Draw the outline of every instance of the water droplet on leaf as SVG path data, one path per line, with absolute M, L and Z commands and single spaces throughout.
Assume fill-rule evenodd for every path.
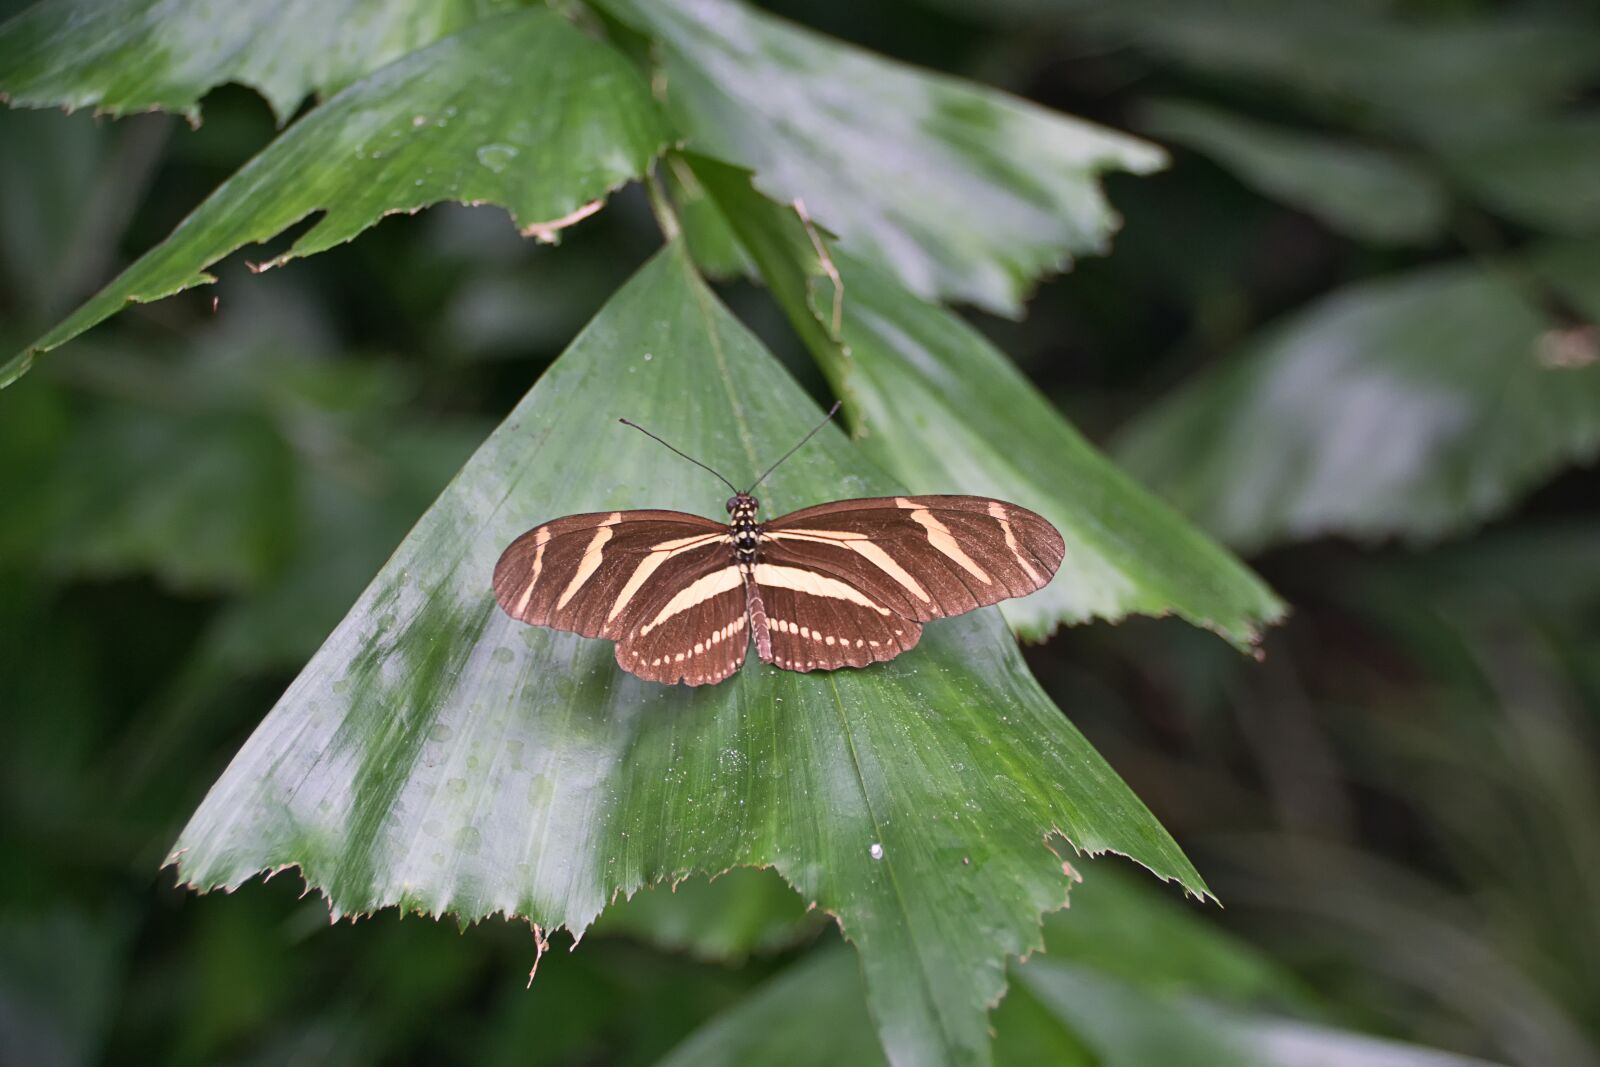
M 495 143 L 482 146 L 477 150 L 476 155 L 480 163 L 496 173 L 502 172 L 518 154 L 518 149 L 509 145 Z

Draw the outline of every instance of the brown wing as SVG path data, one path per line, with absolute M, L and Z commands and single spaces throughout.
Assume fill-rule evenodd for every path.
M 762 533 L 762 559 L 778 565 L 804 568 L 848 584 L 878 605 L 901 617 L 923 621 L 955 615 L 1043 588 L 1058 570 L 1065 552 L 1063 538 L 1046 519 L 1019 505 L 979 497 L 939 495 L 846 500 L 808 507 L 769 521 Z
M 616 660 L 624 669 L 646 680 L 668 684 L 682 681 L 690 685 L 713 684 L 735 674 L 745 659 L 750 635 L 744 578 L 739 568 L 732 562 L 726 545 L 720 544 L 723 564 L 708 571 L 686 585 L 660 586 L 644 600 L 635 625 L 616 647 Z
M 594 637 L 621 638 L 637 627 L 649 604 L 665 590 L 679 589 L 730 563 L 726 526 L 698 516 L 663 509 L 570 515 L 533 528 L 506 547 L 494 570 L 493 587 L 500 606 L 515 619 Z
M 848 666 L 861 667 L 894 657 L 916 645 L 922 629 L 919 623 L 894 611 L 849 581 L 815 569 L 806 555 L 782 548 L 770 553 L 763 549 L 762 559 L 753 566 L 750 579 L 754 591 L 750 615 L 760 659 L 782 668 L 802 672 Z

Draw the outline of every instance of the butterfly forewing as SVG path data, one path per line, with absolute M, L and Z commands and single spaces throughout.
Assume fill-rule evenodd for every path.
M 502 555 L 493 573 L 496 600 L 509 615 L 525 622 L 574 632 L 590 637 L 622 638 L 632 631 L 652 600 L 664 591 L 679 589 L 728 563 L 725 525 L 690 514 L 657 509 L 574 515 L 544 523 L 514 540 Z
M 1052 525 L 1034 512 L 1013 504 L 971 496 L 918 496 L 846 500 L 801 509 L 769 522 L 763 533 L 763 560 L 804 567 L 846 582 L 892 612 L 921 622 L 946 617 L 1035 591 L 1051 580 L 1064 556 L 1064 541 Z

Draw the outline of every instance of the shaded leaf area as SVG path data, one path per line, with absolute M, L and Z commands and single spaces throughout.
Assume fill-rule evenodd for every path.
M 1600 590 L 1600 529 L 1579 516 L 1557 523 L 1529 516 L 1423 552 L 1397 546 L 1376 550 L 1335 542 L 1280 549 L 1274 555 L 1301 559 L 1297 616 L 1260 671 L 1196 640 L 1180 628 L 1120 627 L 1101 631 L 1162 695 L 1158 699 L 1198 733 L 1230 715 L 1274 732 L 1313 706 L 1347 762 L 1337 794 L 1317 782 L 1331 780 L 1314 755 L 1286 758 L 1279 785 L 1252 797 L 1210 801 L 1255 821 L 1270 804 L 1302 805 L 1299 828 L 1267 833 L 1240 833 L 1236 816 L 1211 817 L 1225 829 L 1203 836 L 1206 871 L 1236 922 L 1339 1007 L 1335 1017 L 1376 1033 L 1398 1034 L 1513 1063 L 1596 1063 L 1595 1042 L 1585 1031 L 1598 914 L 1558 902 L 1594 898 L 1596 882 L 1593 711 L 1600 681 L 1592 651 Z M 1423 843 L 1389 851 L 1348 829 L 1349 813 L 1327 813 L 1346 796 L 1370 793 L 1404 805 L 1426 829 Z M 1175 820 L 1192 815 L 1201 788 L 1189 774 L 1199 761 L 1162 761 L 1135 784 L 1156 810 Z M 1130 690 L 1104 710 L 1102 722 L 1135 721 L 1141 696 Z M 1132 779 L 1135 771 L 1127 738 L 1096 741 Z M 1064 706 L 1076 706 L 1103 687 L 1093 681 L 1056 691 Z M 1445 858 L 1437 875 L 1420 872 L 1413 858 L 1423 850 Z M 1562 480 L 1584 494 L 1592 475 L 1577 473 Z M 1231 764 L 1212 772 L 1232 785 L 1242 778 Z
M 1600 114 L 1593 112 L 1561 114 L 1525 118 L 1518 122 L 1466 129 L 1436 137 L 1434 146 L 1447 170 L 1491 209 L 1518 223 L 1557 232 L 1593 234 L 1600 226 Z
M 1589 11 L 1510 9 L 1469 18 L 1451 11 L 1410 11 L 1383 5 L 1329 5 L 1316 0 L 1247 0 L 1140 0 L 1109 6 L 1082 0 L 1043 4 L 1033 0 L 1008 0 L 995 8 L 1014 7 L 1071 21 L 1077 29 L 1095 28 L 1117 42 L 1133 42 L 1174 59 L 1202 74 L 1237 79 L 1265 88 L 1286 90 L 1296 100 L 1341 115 L 1420 133 L 1499 122 L 1573 96 L 1600 70 L 1600 26 Z
M 290 301 L 234 300 L 224 326 L 199 336 L 184 354 L 87 346 L 0 398 L 0 570 L 29 575 L 29 582 L 125 581 L 146 576 L 205 611 L 169 680 L 148 700 L 125 693 L 121 698 L 132 722 L 108 767 L 93 772 L 106 789 L 119 821 L 131 814 L 122 802 L 150 788 L 184 793 L 167 760 L 197 737 L 223 739 L 239 717 L 218 699 L 247 679 L 299 667 L 327 637 L 369 576 L 489 429 L 476 418 L 397 416 L 416 384 L 391 363 L 330 359 L 314 340 L 283 329 L 305 310 Z M 30 790 L 48 780 L 47 798 L 84 770 L 34 769 L 26 772 Z M 37 689 L 38 706 L 61 714 L 65 701 L 44 681 Z M 51 613 L 71 616 L 64 604 Z
M 819 931 L 824 920 L 773 871 L 737 867 L 713 879 L 696 876 L 670 886 L 650 886 L 610 905 L 595 922 L 590 936 L 632 936 L 668 951 L 685 952 L 705 960 L 738 963 L 751 954 L 767 953 L 790 946 Z
M 90 403 L 89 414 L 76 413 L 67 391 L 45 385 L 7 397 L 0 437 L 0 471 L 6 475 L 6 534 L 0 541 L 0 562 L 38 565 L 60 577 L 107 578 L 149 573 L 168 587 L 193 594 L 242 589 L 255 585 L 273 570 L 293 517 L 292 450 L 263 410 L 250 404 L 209 403 L 182 418 L 159 418 L 173 408 L 157 400 L 155 405 Z M 155 386 L 162 375 L 179 370 L 172 405 L 186 404 L 183 370 L 163 361 L 106 355 L 115 370 Z M 126 402 L 126 391 L 113 387 L 113 395 Z M 152 471 L 164 472 L 160 482 L 148 479 Z
M 1214 926 L 1192 901 L 1180 900 L 1129 875 L 1118 862 L 1091 861 L 1083 865 L 1083 883 L 1073 887 L 1070 908 L 1046 917 L 1044 924 L 1046 958 L 1059 959 L 1156 994 L 1193 994 L 1221 1003 L 1269 1008 L 1314 1018 L 1321 1009 L 1314 995 L 1289 970 L 1254 946 Z
M 1150 1064 L 1182 1063 L 1272 1067 L 1490 1067 L 1488 1062 L 1337 1029 L 1232 1010 L 1219 1010 L 1202 1003 L 1155 996 L 1126 983 L 1108 980 L 1090 970 L 1045 957 L 1018 969 L 1018 983 L 1055 1019 L 1074 1029 L 1082 1042 L 1097 1053 L 1091 1062 L 1100 1067 L 1143 1067 Z
M 37 517 L 43 526 L 66 536 L 51 536 L 43 555 L 57 570 L 89 577 L 141 572 L 157 573 L 172 589 L 196 591 L 246 588 L 258 582 L 280 562 L 276 556 L 292 519 L 293 472 L 290 450 L 272 426 L 252 413 L 222 410 L 200 418 L 165 423 L 149 419 L 146 412 L 109 410 L 74 434 L 51 474 L 53 484 L 66 487 L 54 494 L 51 509 Z M 156 484 L 146 484 L 141 477 L 154 469 L 167 474 Z
M 300 340 L 273 337 L 265 317 L 285 309 L 270 305 L 235 309 L 229 329 L 201 337 L 185 355 L 93 348 L 68 359 L 51 381 L 7 395 L 0 420 L 0 473 L 6 481 L 6 536 L 0 540 L 0 563 L 41 566 L 61 578 L 108 578 L 146 573 L 172 589 L 195 595 L 225 592 L 260 594 L 284 574 L 296 575 L 302 589 L 275 589 L 287 601 L 281 613 L 250 597 L 233 601 L 220 617 L 224 630 L 244 630 L 229 642 L 256 667 L 290 665 L 314 651 L 359 589 L 331 576 L 374 567 L 483 434 L 476 419 L 421 420 L 379 429 L 414 387 L 393 369 L 375 361 L 324 362 Z M 257 611 L 273 617 L 244 625 Z
M 1600 451 L 1600 371 L 1592 329 L 1561 327 L 1527 299 L 1522 271 L 1539 275 L 1588 316 L 1600 311 L 1600 245 L 1553 248 L 1527 261 L 1504 263 L 1493 269 L 1453 264 L 1348 287 L 1280 325 L 1242 353 L 1203 373 L 1133 422 L 1112 451 L 1128 468 L 1225 541 L 1244 549 L 1331 533 L 1367 537 L 1438 538 L 1496 514 L 1569 462 L 1590 463 Z
M 1202 1024 L 1184 1011 L 1181 1004 L 1141 991 L 1138 987 L 1106 978 L 1084 968 L 1045 957 L 1018 969 L 1018 985 L 1052 1023 L 1068 1029 L 1093 1055 L 1084 1061 L 1100 1067 L 1144 1067 L 1151 1064 L 1182 1063 L 1205 1067 L 1249 1067 L 1262 1063 L 1246 1047 L 1218 1028 Z
M 1526 945 L 1509 948 L 1505 935 L 1485 932 L 1487 915 L 1451 887 L 1421 877 L 1368 851 L 1286 840 L 1277 834 L 1241 835 L 1231 843 L 1235 869 L 1233 898 L 1297 931 L 1320 951 L 1374 961 L 1368 979 L 1384 989 L 1367 1007 L 1368 1018 L 1405 1020 L 1443 1012 L 1469 1013 L 1486 1036 L 1476 1047 L 1492 1049 L 1508 1063 L 1595 1063 L 1594 1044 L 1566 1010 L 1570 1004 L 1587 1005 L 1585 978 L 1561 987 L 1541 984 L 1552 956 L 1542 949 L 1525 955 Z M 1461 797 L 1476 811 L 1500 815 L 1526 829 L 1529 816 L 1548 808 L 1548 797 L 1520 796 L 1513 804 L 1532 804 L 1513 813 L 1496 807 L 1513 789 L 1494 795 L 1482 794 L 1459 774 L 1423 786 L 1456 798 L 1455 820 L 1462 820 Z M 1565 837 L 1566 826 L 1559 835 L 1540 831 L 1532 841 L 1518 841 L 1518 861 L 1538 853 L 1567 889 L 1572 865 L 1546 850 L 1559 839 L 1563 849 L 1587 849 L 1590 838 Z M 1487 742 L 1468 773 L 1489 771 L 1501 783 L 1532 769 L 1498 756 Z M 1553 886 L 1522 869 L 1506 876 L 1496 876 L 1496 888 L 1508 895 L 1529 890 L 1548 900 Z M 1558 939 L 1586 937 L 1585 920 L 1553 921 L 1558 954 L 1591 957 L 1564 947 Z M 1444 708 L 1435 708 L 1429 724 L 1435 737 L 1461 728 Z M 1327 883 L 1328 863 L 1346 872 L 1337 888 Z M 1475 840 L 1467 851 L 1475 861 L 1491 851 Z M 1430 769 L 1418 762 L 1403 772 L 1415 779 Z M 1568 767 L 1545 765 L 1539 772 L 1566 774 Z M 1502 746 L 1515 731 L 1506 731 L 1491 742 Z M 1578 876 L 1587 893 L 1593 885 L 1586 872 Z M 1427 708 L 1406 706 L 1406 712 L 1429 716 Z M 1567 1005 L 1550 996 L 1559 990 Z
M 1594 526 L 1578 519 L 1540 522 L 1447 546 L 1427 555 L 1408 558 L 1405 567 L 1373 568 L 1370 574 L 1339 586 L 1351 594 L 1358 590 L 1375 601 L 1365 610 L 1381 616 L 1390 610 L 1411 615 L 1436 611 L 1447 618 L 1487 625 L 1504 613 L 1506 602 L 1514 602 L 1543 628 L 1570 630 L 1592 605 L 1600 605 L 1600 539 Z
M 388 63 L 492 14 L 511 9 L 511 0 L 408 0 L 144 0 L 43 0 L 0 26 L 0 97 L 22 107 L 91 107 L 114 115 L 151 110 L 177 111 L 198 123 L 200 99 L 217 84 L 235 82 L 253 87 L 263 95 L 282 124 L 310 93 L 330 94 Z
M 669 136 L 644 81 L 621 55 L 548 13 L 528 10 L 481 23 L 403 59 L 345 90 L 294 125 L 204 201 L 163 243 L 145 255 L 59 325 L 0 368 L 0 384 L 24 373 L 34 354 L 52 349 L 132 303 L 152 301 L 212 280 L 204 268 L 245 245 L 265 241 L 319 210 L 323 216 L 267 267 L 350 240 L 387 214 L 414 211 L 446 199 L 504 205 L 525 234 L 553 240 L 562 228 L 593 212 L 616 186 L 640 176 Z
M 1249 1050 L 1255 1058 L 1274 1067 L 1497 1067 L 1492 1061 L 1369 1036 L 1356 1032 L 1290 1021 L 1266 1020 L 1221 1013 L 1215 1021 L 1237 1044 Z
M 172 123 L 162 115 L 132 118 L 111 128 L 87 114 L 68 119 L 59 114 L 0 108 L 0 183 L 10 194 L 0 198 L 0 277 L 9 297 L 0 338 L 0 351 L 9 352 L 38 330 L 43 329 L 104 280 L 117 245 L 156 166 Z
M 1357 239 L 1383 244 L 1423 243 L 1437 238 L 1446 220 L 1447 199 L 1441 184 L 1426 170 L 1389 151 L 1332 136 L 1307 133 L 1240 118 L 1226 111 L 1185 101 L 1161 100 L 1145 104 L 1138 127 L 1150 136 L 1174 140 L 1216 160 L 1261 193 L 1308 212 L 1329 227 Z
M 859 447 L 916 492 L 971 492 L 1018 502 L 1049 518 L 1066 539 L 1066 557 L 1055 579 L 1044 590 L 1000 608 L 1022 634 L 1041 638 L 1061 623 L 1136 613 L 1174 614 L 1217 631 L 1242 648 L 1254 644 L 1261 626 L 1279 617 L 1283 606 L 1252 573 L 1172 510 L 1136 485 L 1088 443 L 1000 352 L 959 316 L 909 294 L 892 276 L 840 250 L 828 254 L 826 239 L 791 210 L 772 203 L 753 188 L 746 173 L 702 157 L 687 157 L 801 336 L 846 401 L 860 433 Z
M 67 1067 L 94 1062 L 109 1027 L 128 947 L 128 924 L 124 916 L 90 915 L 59 905 L 54 910 L 34 911 L 9 910 L 0 914 L 0 1058 L 9 1063 Z
M 1153 146 L 976 85 L 892 62 L 766 15 L 733 0 L 673 0 L 663 3 L 601 0 L 600 6 L 657 40 L 668 107 L 694 149 L 750 167 L 764 190 L 783 200 L 798 198 L 853 251 L 889 270 L 910 290 L 929 299 L 959 299 L 1014 318 L 1039 275 L 1065 269 L 1076 255 L 1104 252 L 1119 220 L 1106 202 L 1097 179 L 1107 171 L 1147 172 L 1162 166 L 1164 155 Z
M 809 429 L 817 409 L 712 297 L 673 244 L 619 292 L 455 478 L 240 753 L 182 833 L 170 857 L 196 887 L 235 886 L 260 870 L 296 864 L 340 916 L 391 905 L 472 919 L 498 911 L 582 932 L 617 892 L 735 865 L 772 866 L 808 901 L 835 915 L 858 948 L 881 1038 L 897 1063 L 983 1062 L 987 1057 L 986 1009 L 1004 990 L 1004 960 L 1037 944 L 1039 912 L 1061 906 L 1067 881 L 1045 838 L 1056 831 L 1085 851 L 1117 850 L 1202 893 L 1204 885 L 1167 835 L 1036 686 L 995 611 L 929 626 L 918 649 L 870 670 L 800 676 L 752 661 L 729 683 L 695 690 L 646 684 L 616 668 L 610 644 L 514 623 L 494 608 L 490 572 L 502 546 L 532 524 L 564 513 L 641 506 L 717 512 L 722 496 L 708 476 L 611 420 L 625 413 L 735 477 L 754 471 Z M 895 490 L 831 428 L 767 483 L 769 514 L 832 498 Z
M 865 1007 L 860 969 L 849 951 L 837 946 L 816 952 L 780 973 L 734 1007 L 702 1027 L 660 1061 L 657 1067 L 708 1067 L 760 1063 L 783 1067 L 875 1067 L 888 1064 Z
M 1049 916 L 1045 924 L 1046 954 L 1012 966 L 1014 982 L 994 1015 L 994 1061 L 1003 1067 L 1042 1064 L 1130 1067 L 1175 1063 L 1230 1067 L 1311 1064 L 1345 1067 L 1393 1064 L 1397 1067 L 1466 1067 L 1477 1062 L 1412 1046 L 1380 1041 L 1313 1023 L 1319 1006 L 1286 972 L 1253 949 L 1201 921 L 1197 916 L 1101 862 L 1090 862 L 1068 910 Z M 826 945 L 783 970 L 695 1032 L 661 1061 L 661 1065 L 770 1063 L 778 1067 L 839 1064 L 868 1065 L 888 1062 L 871 1040 L 872 1024 L 863 1004 L 859 970 L 847 952 Z

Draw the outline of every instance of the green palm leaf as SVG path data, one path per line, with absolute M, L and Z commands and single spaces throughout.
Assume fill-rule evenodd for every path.
M 716 303 L 675 243 L 621 290 L 454 479 L 240 753 L 183 831 L 171 857 L 198 887 L 235 886 L 260 871 L 297 866 L 338 917 L 393 906 L 472 919 L 500 911 L 581 933 L 616 894 L 692 872 L 771 865 L 807 899 L 834 915 L 859 950 L 872 1010 L 892 1060 L 922 1064 L 987 1060 L 986 1012 L 1005 988 L 1005 959 L 1039 945 L 1038 914 L 1064 904 L 1068 878 L 1047 840 L 1058 833 L 1083 850 L 1122 852 L 1202 893 L 1204 884 L 1164 831 L 1033 681 L 995 610 L 929 626 L 918 649 L 870 670 L 799 676 L 752 662 L 729 683 L 697 690 L 651 685 L 618 671 L 609 644 L 513 623 L 494 607 L 489 574 L 502 545 L 533 523 L 574 511 L 651 506 L 717 512 L 723 494 L 709 477 L 614 420 L 629 415 L 738 479 L 752 473 L 810 426 L 817 409 L 751 336 Z M 832 427 L 774 475 L 763 492 L 773 513 L 832 498 L 894 490 Z
M 640 175 L 671 137 L 639 73 L 620 54 L 548 12 L 524 11 L 480 23 L 395 62 L 342 92 L 295 124 L 210 196 L 161 244 L 145 255 L 59 325 L 0 367 L 0 386 L 25 372 L 35 354 L 58 346 L 134 302 L 149 302 L 213 280 L 204 270 L 233 251 L 271 238 L 320 210 L 323 217 L 268 267 L 346 242 L 390 213 L 411 212 L 445 200 L 500 203 L 527 235 L 553 239 L 561 228 L 593 212 L 616 187 Z

